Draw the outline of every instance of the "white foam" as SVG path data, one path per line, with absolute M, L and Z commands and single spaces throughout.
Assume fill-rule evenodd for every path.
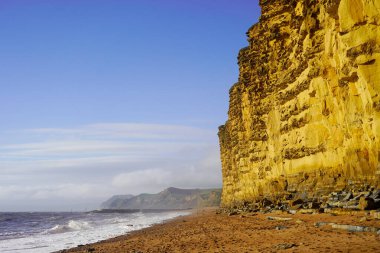
M 114 217 L 109 219 L 105 219 L 100 223 L 91 224 L 87 221 L 78 221 L 70 220 L 66 225 L 58 225 L 40 234 L 29 237 L 6 240 L 0 241 L 0 252 L 46 253 L 71 248 L 81 244 L 86 244 L 91 243 L 125 234 L 129 232 L 147 227 L 178 216 L 188 214 L 188 212 L 170 212 L 166 213 L 146 214 L 141 213 L 128 216 Z
M 67 225 L 57 225 L 50 229 L 46 231 L 46 233 L 51 234 L 55 234 L 69 232 L 74 231 L 87 230 L 92 228 L 89 224 L 88 222 L 82 221 L 84 222 L 78 221 L 70 220 Z

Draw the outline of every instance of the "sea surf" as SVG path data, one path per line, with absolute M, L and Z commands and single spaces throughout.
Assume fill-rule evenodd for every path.
M 0 213 L 0 252 L 41 253 L 53 252 L 103 240 L 125 234 L 129 232 L 145 228 L 158 223 L 183 215 L 189 214 L 189 211 L 170 211 L 166 212 L 139 212 L 131 213 L 113 212 L 109 213 L 97 212 L 39 212 L 7 213 Z

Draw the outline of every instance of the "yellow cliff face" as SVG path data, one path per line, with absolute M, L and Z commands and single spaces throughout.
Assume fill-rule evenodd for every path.
M 256 201 L 265 197 L 279 200 L 291 194 L 313 197 L 333 191 L 348 189 L 353 190 L 369 186 L 380 187 L 380 0 L 261 0 L 262 14 L 259 23 L 250 28 L 248 34 L 249 46 L 241 50 L 238 57 L 240 72 L 239 81 L 230 89 L 230 105 L 227 122 L 219 130 L 223 176 L 222 205 L 229 206 L 244 202 Z

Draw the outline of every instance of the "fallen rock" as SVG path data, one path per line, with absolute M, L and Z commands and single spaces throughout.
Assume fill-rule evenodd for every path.
M 364 196 L 364 195 L 365 194 L 361 193 L 359 194 L 352 199 L 355 200 L 360 200 L 360 198 Z
M 314 209 L 301 209 L 300 208 L 299 213 L 306 214 L 312 214 L 316 212 L 316 210 Z
M 276 249 L 281 250 L 289 249 L 297 246 L 296 244 L 292 243 L 282 243 L 284 244 L 279 244 L 275 246 Z
M 359 209 L 364 210 L 371 210 L 375 209 L 375 203 L 374 199 L 373 199 L 369 197 L 364 197 L 364 196 L 360 198 L 359 203 Z
M 291 206 L 303 205 L 304 203 L 305 202 L 301 199 L 297 199 L 291 202 Z
M 373 191 L 372 195 L 370 197 L 374 199 L 380 199 L 380 189 L 376 189 L 378 190 Z
M 351 232 L 373 232 L 378 233 L 376 232 L 380 231 L 380 228 L 373 227 L 361 226 L 348 225 L 342 224 L 334 224 L 333 223 L 332 228 L 337 229 L 345 230 Z
M 359 200 L 352 199 L 350 200 L 345 203 L 345 207 L 348 208 L 350 207 L 359 209 L 358 204 L 359 206 Z
M 311 209 L 319 209 L 321 205 L 321 204 L 322 203 L 313 201 L 308 203 L 308 208 Z
M 331 207 L 336 207 L 341 208 L 345 206 L 345 203 L 337 200 L 331 201 L 331 200 L 326 203 Z
M 373 232 L 378 233 L 380 230 L 380 228 L 374 227 L 364 226 L 360 226 L 343 224 L 339 224 L 327 222 L 317 222 L 313 225 L 317 226 L 315 227 L 330 226 L 335 229 L 345 230 L 349 232 Z
M 328 225 L 332 225 L 336 223 L 326 222 L 316 222 L 314 225 L 314 226 L 319 228 L 320 227 Z
M 374 199 L 374 209 L 380 209 L 380 199 Z
M 279 221 L 289 221 L 293 219 L 294 218 L 290 218 L 280 217 L 268 216 L 267 218 L 268 220 Z
M 289 208 L 291 210 L 297 210 L 302 208 L 304 206 L 301 204 L 296 204 L 298 205 L 294 205 Z
M 341 200 L 346 201 L 348 201 L 353 198 L 353 194 L 350 192 Z
M 263 207 L 267 207 L 273 205 L 273 202 L 265 198 L 264 198 L 261 203 Z
M 376 219 L 380 219 L 380 212 L 373 212 L 372 211 L 371 216 Z

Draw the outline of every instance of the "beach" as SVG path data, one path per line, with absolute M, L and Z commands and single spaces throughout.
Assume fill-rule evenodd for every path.
M 278 211 L 270 213 L 246 213 L 231 215 L 224 213 L 220 213 L 215 209 L 195 211 L 190 215 L 181 217 L 118 237 L 93 244 L 85 245 L 61 252 L 69 253 L 93 252 L 132 253 L 159 252 L 276 252 L 280 251 L 289 252 L 380 252 L 380 235 L 375 232 L 350 232 L 346 230 L 338 229 L 326 223 L 331 223 L 370 227 L 375 228 L 380 226 L 380 221 L 372 218 L 365 212 L 339 215 L 333 214 L 290 214 Z

